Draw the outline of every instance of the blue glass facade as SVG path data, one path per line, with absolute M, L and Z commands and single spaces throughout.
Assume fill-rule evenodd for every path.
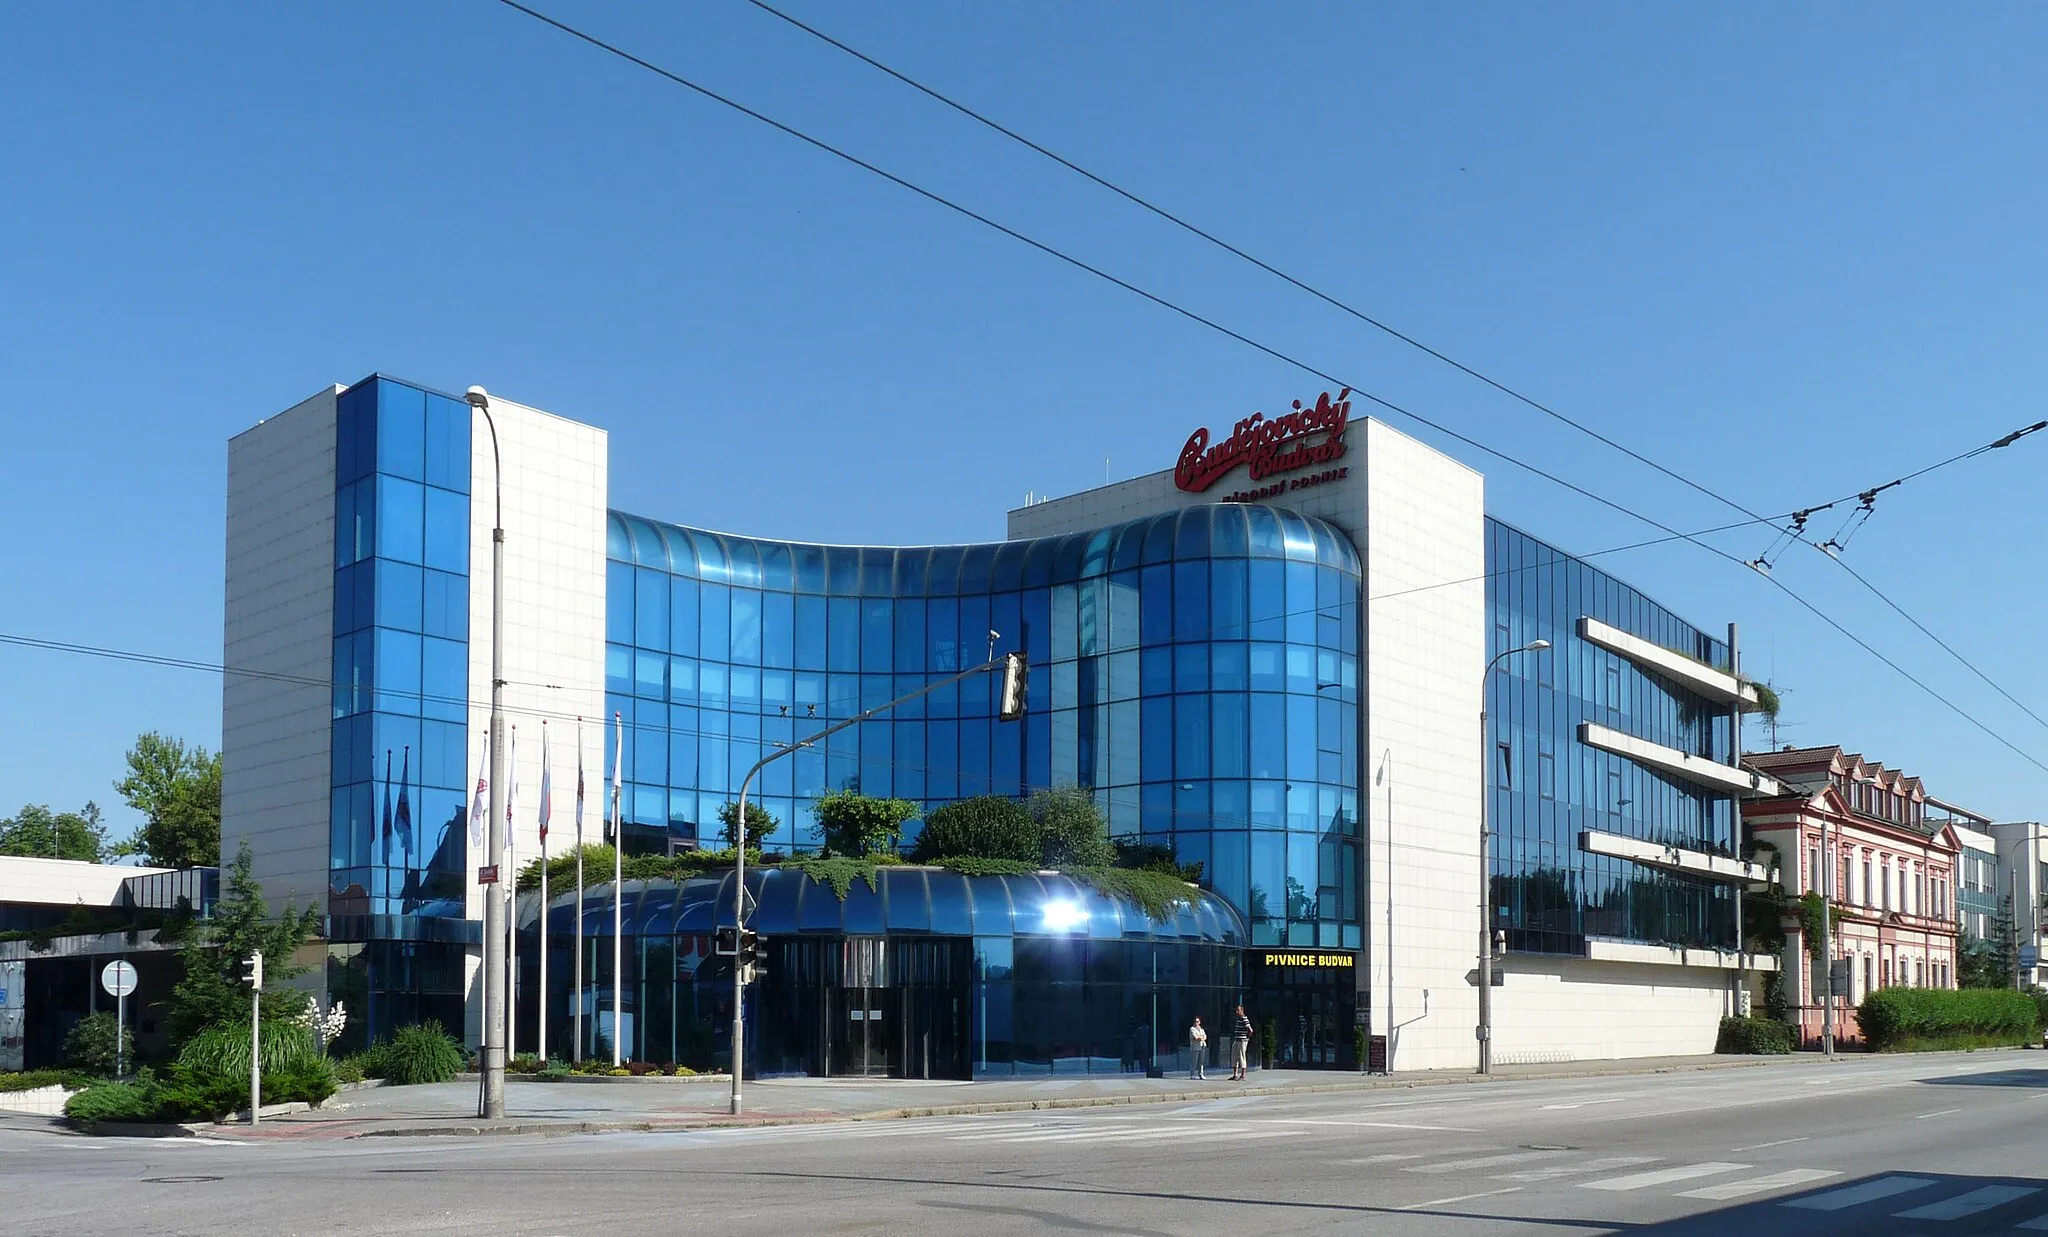
M 1590 830 L 1723 855 L 1735 855 L 1738 839 L 1734 800 L 1578 741 L 1580 722 L 1590 722 L 1722 764 L 1731 762 L 1733 730 L 1728 710 L 1579 637 L 1578 620 L 1587 616 L 1723 671 L 1731 668 L 1728 644 L 1691 626 L 1632 587 L 1491 517 L 1486 521 L 1490 655 L 1544 638 L 1550 651 L 1505 658 L 1486 685 L 1493 840 L 1492 877 L 1496 922 L 1515 952 L 1580 954 L 1588 937 L 1732 948 L 1735 942 L 1732 888 L 1581 850 L 1580 833 Z
M 1218 503 L 1088 533 L 983 545 L 910 548 L 836 547 L 741 538 L 612 513 L 608 546 L 607 708 L 625 719 L 627 845 L 634 850 L 717 841 L 717 814 L 762 752 L 1014 648 L 1030 655 L 1030 713 L 1020 723 L 997 722 L 989 677 L 971 678 L 769 767 L 754 792 L 779 823 L 766 842 L 772 851 L 813 846 L 805 804 L 827 788 L 853 787 L 930 806 L 982 794 L 1014 795 L 1070 782 L 1095 790 L 1117 836 L 1168 844 L 1246 919 L 1253 943 L 1358 948 L 1361 918 L 1358 789 L 1360 565 L 1348 538 L 1327 524 L 1276 508 Z
M 1230 906 L 1208 894 L 1160 919 L 1059 875 L 967 877 L 950 871 L 884 867 L 873 888 L 855 879 L 843 897 L 799 872 L 768 869 L 746 874 L 755 928 L 771 940 L 766 979 L 749 988 L 747 1061 L 759 1075 L 885 1073 L 915 1077 L 973 1077 L 1187 1068 L 1185 1028 L 1196 1015 L 1220 1030 L 1233 1002 L 1243 999 L 1244 926 Z M 733 918 L 733 878 L 729 872 L 681 881 L 628 882 L 625 890 L 621 1048 L 629 1058 L 710 1068 L 730 1063 L 731 961 L 712 953 L 713 930 Z M 573 1034 L 569 950 L 579 909 L 588 940 L 604 942 L 588 959 L 595 991 L 584 1051 L 601 1055 L 614 1033 L 610 1010 L 612 893 L 609 883 L 591 888 L 579 908 L 572 894 L 555 900 L 550 912 L 551 1043 L 566 1044 Z M 523 910 L 522 939 L 537 939 L 536 899 Z M 849 1003 L 869 1014 L 873 1028 L 848 1022 Z M 524 982 L 538 983 L 538 967 L 529 965 Z
M 470 529 L 470 408 L 460 400 L 374 376 L 348 389 L 337 398 L 332 773 L 329 827 L 330 936 L 342 941 L 421 939 L 437 934 L 424 921 L 462 918 L 464 901 Z

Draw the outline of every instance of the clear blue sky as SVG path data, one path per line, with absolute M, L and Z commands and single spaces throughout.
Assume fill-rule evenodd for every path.
M 0 527 L 0 631 L 214 660 L 220 656 L 225 440 L 324 385 L 381 370 L 451 390 L 474 384 L 611 429 L 614 505 L 683 522 L 790 537 L 884 543 L 999 538 L 1006 507 L 1169 465 L 1185 434 L 1319 391 L 1322 384 L 484 0 L 419 4 L 10 6 L 0 11 Z M 1766 513 L 1860 489 L 2037 419 L 2047 270 L 2040 6 L 1546 6 L 789 4 L 795 12 L 1439 347 Z M 1194 241 L 736 0 L 628 6 L 545 0 L 547 9 L 1427 415 L 1682 528 L 1722 524 L 1731 513 Z M 2008 818 L 2048 814 L 2048 779 L 1743 571 L 1683 544 L 1601 560 L 1702 627 L 1741 622 L 1751 670 L 1786 689 L 1786 741 L 1839 742 L 1925 777 L 1932 793 Z M 1851 561 L 2044 715 L 2048 434 L 1886 495 Z M 218 745 L 219 682 L 208 676 L 0 646 L 0 808 L 100 799 L 121 833 L 135 823 L 110 790 L 127 742 L 152 727 Z M 2041 760 L 2048 735 L 1808 549 L 1786 556 L 1778 576 Z M 1566 548 L 1584 552 L 1653 535 L 1610 511 L 1453 445 L 1488 474 L 1491 511 Z M 1745 559 L 1769 540 L 1755 531 L 1721 540 Z

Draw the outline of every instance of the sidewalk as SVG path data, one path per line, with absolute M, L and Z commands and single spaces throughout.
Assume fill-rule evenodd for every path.
M 669 1130 L 896 1118 L 1207 1100 L 1235 1096 L 1379 1090 L 1546 1079 L 1646 1075 L 1817 1062 L 1810 1053 L 1776 1057 L 1684 1057 L 1500 1067 L 1491 1078 L 1449 1071 L 1403 1073 L 1387 1077 L 1333 1071 L 1258 1070 L 1245 1083 L 1115 1075 L 1078 1075 L 964 1082 L 881 1079 L 792 1079 L 748 1081 L 744 1088 L 744 1116 L 728 1115 L 729 1083 L 724 1079 L 507 1080 L 507 1117 L 493 1122 L 478 1119 L 478 1079 L 472 1074 L 446 1084 L 344 1091 L 319 1110 L 266 1119 L 256 1128 L 239 1125 L 191 1127 L 202 1136 L 250 1140 L 324 1140 L 362 1137 L 530 1135 Z

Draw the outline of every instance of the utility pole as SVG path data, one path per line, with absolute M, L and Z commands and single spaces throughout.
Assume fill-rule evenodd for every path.
M 487 740 L 490 764 L 487 851 L 493 869 L 504 862 L 505 828 L 502 689 L 504 684 L 503 663 L 504 560 L 505 538 L 502 517 L 502 462 L 487 392 L 480 386 L 470 387 L 466 401 L 484 417 L 492 438 L 495 500 L 492 546 L 493 565 L 491 653 L 491 705 Z M 483 888 L 484 913 L 482 978 L 484 1005 L 481 1052 L 482 1118 L 495 1119 L 505 1116 L 505 1052 L 509 946 L 506 890 L 515 874 L 500 871 L 497 884 Z
M 1495 655 L 1487 664 L 1481 676 L 1481 707 L 1479 712 L 1480 768 L 1479 858 L 1480 912 L 1478 959 L 1478 1020 L 1475 1032 L 1478 1051 L 1477 1074 L 1491 1074 L 1492 986 L 1494 943 L 1490 881 L 1490 785 L 1486 695 L 1492 672 L 1504 659 L 1521 653 L 1540 652 L 1551 648 L 1550 642 L 1539 638 Z

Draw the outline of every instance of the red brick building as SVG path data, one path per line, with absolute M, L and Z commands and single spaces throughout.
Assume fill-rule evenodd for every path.
M 1837 1038 L 1861 1038 L 1853 1007 L 1871 992 L 1887 986 L 1955 987 L 1958 935 L 1953 883 L 1960 842 L 1945 820 L 1927 818 L 1927 794 L 1920 781 L 1833 745 L 1749 754 L 1745 762 L 1782 783 L 1785 794 L 1742 803 L 1746 837 L 1775 849 L 1783 890 L 1795 901 L 1811 890 L 1829 899 L 1838 920 L 1832 956 L 1848 960 L 1848 988 L 1837 990 Z M 1808 948 L 1798 915 L 1787 916 L 1783 990 L 1805 1041 L 1821 1038 L 1828 974 Z

